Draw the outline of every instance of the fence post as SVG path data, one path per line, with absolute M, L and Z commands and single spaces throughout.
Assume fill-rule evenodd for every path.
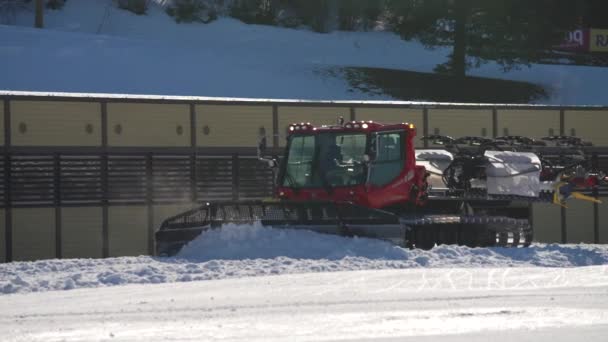
M 197 122 L 196 107 L 194 103 L 190 103 L 190 114 L 191 136 L 191 140 L 190 142 L 192 151 L 190 157 L 190 196 L 192 203 L 197 203 L 198 199 L 197 192 L 197 131 Z
M 495 138 L 498 136 L 498 114 L 497 109 L 498 108 L 494 107 L 492 109 L 492 137 Z
M 277 104 L 273 104 L 272 120 L 273 126 L 272 130 L 273 134 L 272 136 L 273 138 L 272 143 L 274 148 L 278 148 L 280 144 L 279 134 L 280 135 L 281 134 L 279 131 L 279 117 L 278 106 Z
M 13 258 L 12 247 L 13 234 L 12 223 L 12 207 L 11 184 L 11 156 L 10 152 L 7 152 L 4 157 L 5 171 L 4 187 L 5 189 L 5 199 L 6 203 L 5 210 L 5 262 L 11 262 Z
M 232 156 L 232 176 L 233 190 L 232 199 L 235 201 L 239 199 L 239 157 L 238 153 L 234 153 Z
M 153 255 L 154 253 L 154 212 L 153 201 L 154 197 L 153 190 L 154 192 L 153 179 L 153 153 L 146 153 L 146 195 L 148 230 L 148 254 Z
M 101 120 L 101 141 L 102 148 L 101 161 L 101 170 L 102 210 L 102 257 L 105 258 L 109 257 L 109 181 L 109 167 L 108 144 L 107 102 L 105 101 L 100 102 Z
M 561 207 L 561 213 L 560 211 L 561 219 L 561 243 L 565 243 L 564 244 L 568 242 L 567 229 L 566 210 L 564 207 Z
M 423 109 L 423 136 L 428 136 L 429 134 L 429 116 L 428 109 L 429 108 L 425 107 Z M 424 142 L 424 148 L 428 148 L 429 147 L 428 140 L 425 139 Z
M 105 258 L 109 257 L 109 191 L 109 182 L 108 178 L 109 160 L 108 154 L 105 152 L 101 154 L 101 172 L 102 210 L 102 257 Z
M 192 203 L 196 204 L 198 202 L 197 179 L 197 156 L 196 152 L 193 152 L 190 156 L 190 194 Z
M 564 136 L 565 134 L 565 111 L 562 107 L 560 110 L 560 131 L 559 135 Z
M 61 190 L 61 169 L 60 154 L 56 152 L 53 157 L 54 161 L 54 194 L 55 216 L 55 246 L 56 258 L 60 259 L 63 257 L 62 248 L 62 221 L 61 198 L 62 195 Z

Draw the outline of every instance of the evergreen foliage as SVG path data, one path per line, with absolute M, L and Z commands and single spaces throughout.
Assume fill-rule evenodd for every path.
M 199 22 L 208 23 L 217 19 L 217 12 L 213 6 L 206 1 L 202 0 L 174 0 L 172 5 L 167 8 L 167 13 L 175 18 L 178 23 L 183 22 Z
M 118 3 L 118 7 L 132 12 L 138 15 L 142 15 L 145 14 L 148 8 L 148 4 L 147 0 L 119 0 Z
M 560 31 L 573 28 L 576 22 L 575 3 L 567 0 L 539 0 L 535 1 L 513 0 L 387 0 L 387 9 L 390 14 L 390 22 L 395 31 L 407 40 L 417 39 L 429 48 L 436 46 L 453 46 L 453 51 L 448 62 L 437 67 L 436 71 L 442 72 L 461 77 L 465 75 L 467 68 L 476 67 L 488 60 L 494 60 L 506 70 L 540 60 L 550 48 L 563 38 Z
M 53 10 L 61 9 L 64 5 L 67 0 L 47 0 L 46 7 L 50 9 L 55 9 Z
M 235 0 L 230 9 L 230 14 L 231 16 L 249 24 L 255 24 L 274 25 L 275 23 L 277 7 L 275 3 L 277 1 L 267 0 Z

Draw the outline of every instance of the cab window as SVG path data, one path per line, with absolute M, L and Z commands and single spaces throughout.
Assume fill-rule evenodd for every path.
M 396 178 L 402 172 L 405 162 L 404 157 L 403 132 L 387 132 L 385 133 L 378 133 L 372 136 L 372 150 L 375 154 L 375 158 L 371 164 L 369 182 L 374 185 L 381 186 L 388 184 Z
M 292 137 L 289 150 L 289 154 L 287 162 L 287 167 L 283 186 L 289 186 L 296 187 L 305 186 L 311 182 L 312 164 L 315 146 L 315 137 L 311 135 L 309 136 L 296 136 Z

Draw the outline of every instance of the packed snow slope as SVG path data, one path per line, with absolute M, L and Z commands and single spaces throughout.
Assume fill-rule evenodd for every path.
M 605 265 L 579 268 L 544 268 L 420 269 L 298 274 L 159 285 L 134 285 L 108 288 L 9 295 L 0 297 L 0 335 L 3 341 L 325 341 L 533 341 L 604 341 L 608 333 L 608 273 Z
M 608 333 L 608 245 L 535 245 L 527 249 L 475 248 L 441 246 L 430 251 L 406 250 L 378 240 L 332 236 L 301 230 L 276 230 L 256 225 L 248 226 L 229 225 L 202 235 L 184 248 L 177 258 L 132 257 L 99 259 L 46 260 L 34 262 L 16 262 L 0 265 L 0 335 L 3 341 L 343 341 L 486 341 L 490 335 L 493 341 L 604 341 Z
M 404 249 L 383 241 L 364 238 L 350 238 L 321 234 L 304 230 L 277 230 L 257 225 L 244 226 L 228 225 L 222 229 L 206 232 L 190 243 L 175 258 L 160 258 L 145 256 L 102 259 L 78 259 L 46 260 L 0 264 L 0 295 L 5 294 L 65 290 L 135 284 L 174 283 L 272 275 L 367 270 L 437 268 L 467 269 L 472 268 L 547 267 L 557 268 L 602 265 L 608 265 L 608 245 L 535 245 L 529 248 L 514 249 L 502 248 L 472 248 L 453 246 L 440 246 L 429 251 Z
M 376 95 L 352 89 L 336 70 L 348 66 L 390 68 L 426 72 L 431 72 L 436 65 L 446 61 L 450 48 L 425 49 L 419 42 L 407 42 L 389 32 L 338 32 L 320 34 L 309 31 L 246 24 L 225 17 L 210 24 L 178 24 L 158 5 L 162 0 L 152 1 L 147 15 L 139 16 L 115 7 L 112 0 L 69 0 L 61 11 L 46 11 L 45 30 L 29 28 L 34 20 L 32 12 L 21 12 L 16 19 L 16 26 L 0 26 L 0 89 L 8 90 L 185 95 L 255 98 L 337 99 L 391 99 L 385 95 Z M 555 104 L 607 104 L 603 86 L 608 76 L 608 68 L 549 65 L 534 65 L 505 73 L 493 62 L 471 71 L 470 75 L 525 81 L 543 85 L 552 95 L 544 102 Z

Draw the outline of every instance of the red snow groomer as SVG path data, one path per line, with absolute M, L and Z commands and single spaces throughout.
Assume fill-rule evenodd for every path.
M 344 123 L 342 119 L 336 125 L 313 126 L 309 122 L 289 125 L 285 154 L 281 162 L 264 157 L 266 138 L 261 137 L 258 157 L 276 171 L 276 195 L 273 200 L 257 201 L 210 202 L 200 207 L 167 219 L 156 233 L 157 255 L 174 255 L 187 243 L 205 231 L 218 228 L 227 223 L 258 223 L 275 228 L 305 229 L 323 233 L 384 239 L 403 246 L 429 249 L 438 244 L 455 244 L 471 246 L 502 246 L 506 247 L 529 246 L 534 235 L 529 220 L 531 202 L 552 202 L 563 206 L 569 197 L 598 202 L 594 196 L 577 191 L 583 186 L 588 192 L 607 182 L 605 174 L 598 170 L 597 157 L 586 152 L 590 145 L 574 137 L 548 137 L 538 140 L 516 136 L 510 136 L 491 139 L 480 137 L 453 138 L 439 135 L 423 137 L 433 148 L 415 150 L 416 129 L 412 123 L 384 124 L 368 121 L 356 121 Z

